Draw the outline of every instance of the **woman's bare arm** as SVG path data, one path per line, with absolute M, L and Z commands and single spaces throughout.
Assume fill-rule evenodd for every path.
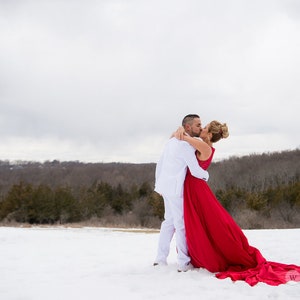
M 173 135 L 174 136 L 178 139 L 183 140 L 187 142 L 191 145 L 198 151 L 197 154 L 198 158 L 201 160 L 205 160 L 209 158 L 211 154 L 212 151 L 210 146 L 206 143 L 200 139 L 192 137 L 186 134 L 185 133 L 184 129 L 181 125 Z
M 187 142 L 195 148 L 198 152 L 197 154 L 199 159 L 201 160 L 205 160 L 209 158 L 211 154 L 212 150 L 210 146 L 206 143 L 200 139 L 189 136 L 184 134 L 183 136 L 183 140 Z

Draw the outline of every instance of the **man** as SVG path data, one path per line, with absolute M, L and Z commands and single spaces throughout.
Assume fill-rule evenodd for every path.
M 195 149 L 188 143 L 172 137 L 166 144 L 162 154 L 156 166 L 155 181 L 155 191 L 163 196 L 165 209 L 164 220 L 161 225 L 157 255 L 153 266 L 160 265 L 166 265 L 170 249 L 170 244 L 175 232 L 176 241 L 178 268 L 178 272 L 190 270 L 191 266 L 186 243 L 184 222 L 183 213 L 183 190 L 184 180 L 186 175 L 187 167 L 189 168 L 193 176 L 207 181 L 209 176 L 207 172 L 200 167 L 195 156 Z M 195 114 L 191 114 L 184 117 L 182 125 L 190 136 L 199 137 L 201 130 L 202 131 L 200 117 Z

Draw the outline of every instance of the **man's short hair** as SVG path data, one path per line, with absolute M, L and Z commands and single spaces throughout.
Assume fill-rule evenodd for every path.
M 188 122 L 188 124 L 192 125 L 193 120 L 196 118 L 200 118 L 199 115 L 195 114 L 189 114 L 185 116 L 182 121 L 182 126 L 185 126 Z

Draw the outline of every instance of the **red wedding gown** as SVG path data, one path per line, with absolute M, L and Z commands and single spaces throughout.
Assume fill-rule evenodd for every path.
M 253 286 L 259 282 L 263 282 L 272 285 L 279 285 L 291 280 L 300 281 L 300 267 L 295 265 L 289 265 L 267 261 L 262 255 L 259 250 L 249 245 L 247 238 L 228 212 L 224 209 L 215 196 L 206 182 L 192 176 L 188 169 L 185 181 L 184 188 L 184 214 L 187 244 L 192 265 L 197 268 L 205 268 L 209 271 L 215 273 L 217 278 L 223 279 L 229 276 L 233 281 L 242 280 L 246 281 L 249 285 Z M 200 165 L 203 169 L 207 169 L 211 162 L 215 148 L 212 148 L 212 153 L 210 157 L 207 161 L 202 161 L 198 160 Z

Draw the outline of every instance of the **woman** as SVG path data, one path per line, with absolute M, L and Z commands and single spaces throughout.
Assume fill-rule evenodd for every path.
M 240 228 L 229 214 L 218 201 L 206 182 L 193 177 L 188 169 L 185 181 L 184 188 L 184 216 L 186 231 L 187 244 L 192 265 L 197 268 L 205 268 L 211 272 L 217 273 L 216 278 L 224 278 L 229 277 L 233 280 L 243 280 L 252 286 L 259 282 L 263 282 L 272 285 L 278 285 L 286 282 L 290 280 L 295 280 L 300 281 L 300 267 L 295 265 L 288 265 L 267 261 L 262 255 L 259 250 L 249 245 L 248 240 Z M 227 138 L 229 134 L 227 125 L 216 121 L 212 121 L 203 129 L 200 136 L 202 140 L 197 139 L 184 134 L 183 128 L 178 129 L 175 135 L 178 139 L 184 140 L 188 142 L 197 149 L 196 154 L 199 164 L 203 169 L 207 169 L 211 162 L 215 149 L 212 144 L 223 138 Z M 294 277 L 288 275 L 293 273 Z

